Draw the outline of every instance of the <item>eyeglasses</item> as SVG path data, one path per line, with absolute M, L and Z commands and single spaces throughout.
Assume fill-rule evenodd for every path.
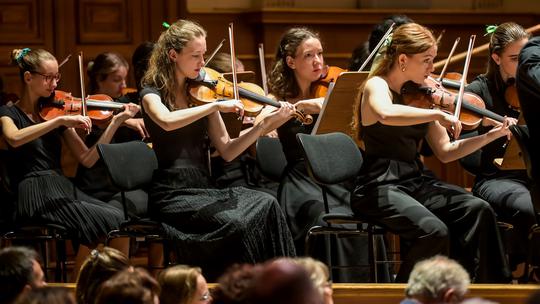
M 59 73 L 53 74 L 55 75 L 45 74 L 35 71 L 30 71 L 30 73 L 39 75 L 43 77 L 44 77 L 45 81 L 49 83 L 54 79 L 58 82 L 59 82 L 61 78 L 61 74 Z

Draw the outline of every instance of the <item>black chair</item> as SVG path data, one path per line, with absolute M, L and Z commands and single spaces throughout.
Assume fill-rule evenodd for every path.
M 133 141 L 129 142 L 108 144 L 98 144 L 97 149 L 107 168 L 112 183 L 120 192 L 125 221 L 120 225 L 119 229 L 108 232 L 107 243 L 113 238 L 122 237 L 129 237 L 130 239 L 143 240 L 149 242 L 162 242 L 164 247 L 164 267 L 169 266 L 169 244 L 165 236 L 161 223 L 147 218 L 134 217 L 129 215 L 125 192 L 140 189 L 144 189 L 151 183 L 154 170 L 158 167 L 158 162 L 154 151 L 145 143 L 141 141 Z M 157 268 L 152 265 L 148 265 L 153 268 Z
M 66 228 L 60 224 L 31 221 L 23 221 L 15 218 L 15 211 L 17 198 L 11 186 L 11 182 L 7 166 L 11 163 L 10 156 L 10 151 L 4 150 L 0 150 L 0 194 L 2 198 L 2 202 L 0 206 L 0 230 L 2 246 L 8 246 L 13 244 L 22 245 L 32 245 L 37 249 L 42 258 L 43 269 L 45 270 L 46 279 L 48 279 L 49 271 L 54 271 L 55 279 L 56 282 L 67 282 L 67 266 L 66 241 L 69 237 Z M 51 252 L 54 252 L 55 266 L 49 266 L 52 259 Z
M 278 138 L 265 137 L 261 137 L 257 139 L 256 146 L 256 157 L 257 165 L 264 176 L 273 181 L 280 182 L 283 173 L 287 165 L 287 161 L 280 142 Z
M 378 254 L 375 242 L 376 235 L 384 235 L 384 231 L 368 221 L 353 214 L 344 214 L 332 213 L 329 208 L 327 196 L 327 186 L 345 182 L 357 176 L 363 164 L 362 154 L 352 139 L 344 133 L 332 133 L 321 135 L 297 134 L 297 139 L 302 147 L 310 177 L 321 187 L 324 205 L 326 214 L 322 218 L 326 222 L 326 226 L 315 226 L 309 229 L 306 238 L 306 252 L 309 253 L 310 238 L 315 235 L 337 236 L 344 235 L 368 235 L 369 259 L 369 265 L 362 266 L 369 267 L 371 281 L 378 282 L 378 264 L 398 263 L 399 262 L 385 260 L 381 261 L 377 260 Z M 343 225 L 350 224 L 355 228 L 340 226 L 335 228 L 335 224 Z M 332 259 L 329 255 L 328 266 L 332 269 Z M 349 267 L 358 267 L 362 265 L 352 265 Z M 331 252 L 327 248 L 327 255 Z M 329 240 L 326 245 L 329 246 Z

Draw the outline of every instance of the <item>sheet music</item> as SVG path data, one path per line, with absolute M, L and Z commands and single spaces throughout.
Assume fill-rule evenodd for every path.
M 318 128 L 320 124 L 321 120 L 324 115 L 325 110 L 328 103 L 329 97 L 334 87 L 335 83 L 333 82 L 331 83 L 329 83 L 329 84 L 326 96 L 325 96 L 321 110 L 319 114 L 316 122 L 312 130 L 311 135 L 316 135 L 317 133 Z

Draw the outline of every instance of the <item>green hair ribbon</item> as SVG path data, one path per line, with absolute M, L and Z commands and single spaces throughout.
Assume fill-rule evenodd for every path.
M 168 29 L 169 27 L 170 29 L 170 24 L 166 22 L 162 22 L 162 26 Z
M 485 31 L 487 32 L 483 35 L 486 36 L 494 33 L 498 27 L 498 25 L 487 25 Z
M 20 65 L 22 59 L 27 53 L 31 51 L 31 49 L 29 48 L 26 48 L 22 49 L 20 53 L 19 53 L 15 59 Z

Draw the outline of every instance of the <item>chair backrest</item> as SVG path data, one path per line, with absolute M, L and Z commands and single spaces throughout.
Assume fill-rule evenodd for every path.
M 317 183 L 329 185 L 344 182 L 358 175 L 363 163 L 362 155 L 359 149 L 351 137 L 343 133 L 338 132 L 319 135 L 297 134 L 297 138 L 303 150 L 307 165 L 308 171 L 311 176 Z
M 256 143 L 256 158 L 257 164 L 263 175 L 270 179 L 274 181 L 279 182 L 281 179 L 282 174 L 287 164 L 287 161 L 280 141 L 278 138 L 264 137 L 259 137 Z
M 107 168 L 109 174 L 114 185 L 122 191 L 128 191 L 140 188 L 151 182 L 154 170 L 157 168 L 158 164 L 156 156 L 153 150 L 145 143 L 141 141 L 133 141 L 129 142 L 108 144 L 98 144 L 97 149 Z
M 525 164 L 527 172 L 529 178 L 532 178 L 533 174 L 532 173 L 532 169 L 530 153 L 531 145 L 530 137 L 528 127 L 525 125 L 511 125 L 510 129 L 518 144 L 521 150 L 523 160 Z

